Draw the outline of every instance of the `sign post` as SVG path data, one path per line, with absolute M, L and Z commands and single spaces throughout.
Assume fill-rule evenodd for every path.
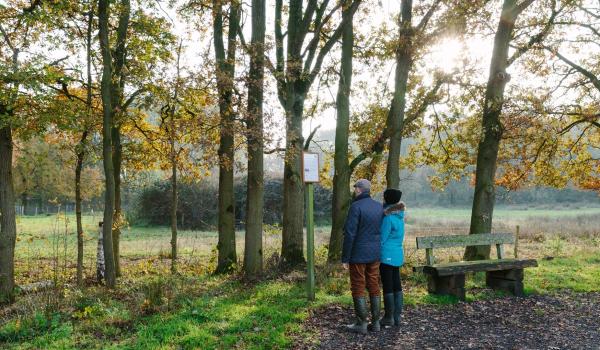
M 303 181 L 306 185 L 307 194 L 306 197 L 306 213 L 307 247 L 307 294 L 308 300 L 313 301 L 315 298 L 315 279 L 314 256 L 314 183 L 319 182 L 319 156 L 317 153 L 303 152 Z

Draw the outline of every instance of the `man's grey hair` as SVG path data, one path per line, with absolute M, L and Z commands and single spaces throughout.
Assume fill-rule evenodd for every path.
M 354 185 L 354 187 L 360 189 L 361 193 L 369 193 L 371 188 L 371 184 L 369 180 L 365 179 L 359 179 Z

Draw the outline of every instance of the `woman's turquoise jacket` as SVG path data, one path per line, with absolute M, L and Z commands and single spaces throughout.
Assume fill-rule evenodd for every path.
M 385 207 L 385 216 L 382 221 L 381 228 L 381 263 L 398 267 L 403 265 L 404 261 L 403 243 L 405 230 L 404 218 L 405 212 L 404 202 Z

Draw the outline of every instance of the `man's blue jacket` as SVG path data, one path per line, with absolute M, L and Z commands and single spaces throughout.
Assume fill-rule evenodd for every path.
M 344 239 L 342 257 L 342 263 L 369 263 L 379 261 L 381 256 L 380 251 L 381 247 L 380 242 L 380 229 L 383 216 L 383 208 L 382 204 L 372 199 L 368 193 L 362 193 L 355 198 L 350 207 L 344 228 Z

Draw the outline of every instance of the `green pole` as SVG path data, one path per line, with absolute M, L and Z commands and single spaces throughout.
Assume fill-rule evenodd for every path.
M 314 214 L 313 216 L 314 208 L 314 188 L 312 183 L 307 183 L 307 216 L 306 220 L 307 226 L 307 259 L 308 263 L 307 280 L 307 294 L 308 300 L 312 301 L 315 300 L 315 280 L 314 257 Z

